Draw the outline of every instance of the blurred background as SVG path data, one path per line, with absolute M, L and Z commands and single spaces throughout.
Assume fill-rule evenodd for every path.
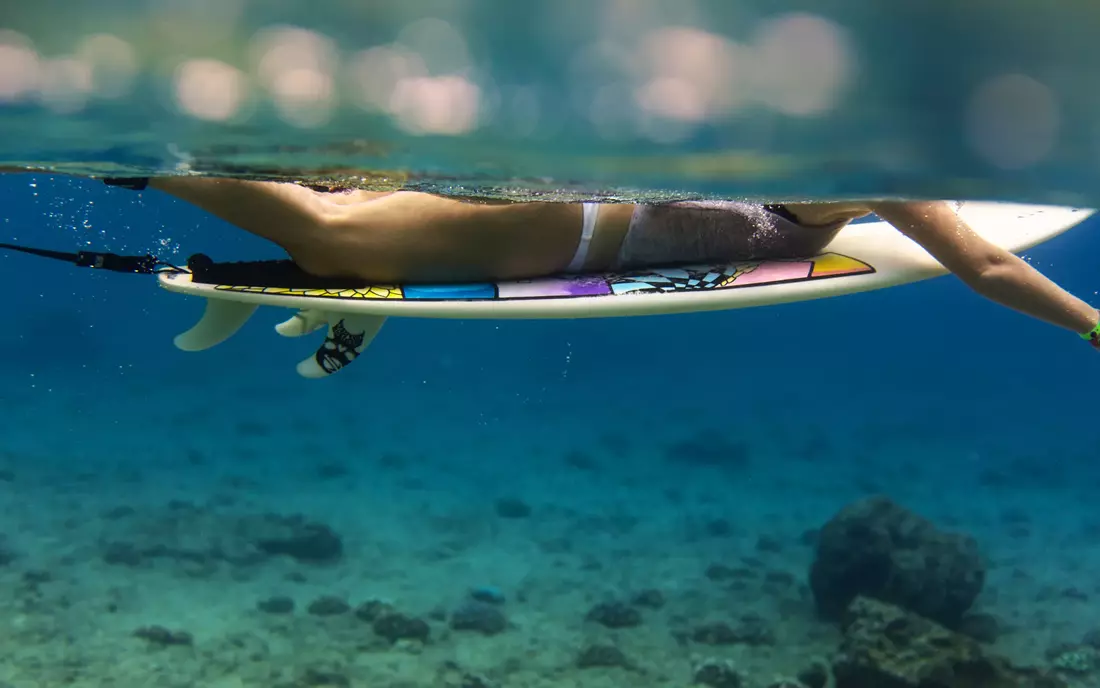
M 895 194 L 1082 203 L 1095 192 L 1100 135 L 1095 122 L 1100 100 L 1092 84 L 1100 53 L 1092 32 L 1100 10 L 1088 2 L 1061 2 L 1043 9 L 1021 2 L 931 2 L 890 7 L 871 2 L 755 2 L 623 0 L 352 2 L 213 0 L 120 0 L 96 5 L 46 0 L 5 6 L 0 20 L 0 147 L 8 163 L 52 161 L 67 170 L 216 170 L 263 176 L 307 171 L 332 178 L 359 176 L 378 187 L 411 180 L 445 193 L 462 184 L 500 193 L 616 194 L 634 198 L 674 194 L 807 197 Z

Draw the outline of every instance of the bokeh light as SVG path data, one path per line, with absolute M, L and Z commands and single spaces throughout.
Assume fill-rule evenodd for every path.
M 740 72 L 748 67 L 741 48 L 725 37 L 701 30 L 687 27 L 670 27 L 646 35 L 636 60 L 645 71 L 643 78 L 645 82 L 636 92 L 635 103 L 646 111 L 663 117 L 697 123 L 729 113 L 739 103 L 744 91 L 739 82 Z
M 430 74 L 437 75 L 463 74 L 471 68 L 471 60 L 466 40 L 463 35 L 451 22 L 435 17 L 426 17 L 412 22 L 405 26 L 396 37 L 395 43 L 417 54 L 424 63 Z
M 407 79 L 415 79 L 429 76 L 428 68 L 422 57 L 417 53 L 398 45 L 375 46 L 358 53 L 351 58 L 348 65 L 348 78 L 350 89 L 355 95 L 355 100 L 361 108 L 374 112 L 388 112 L 391 100 L 400 82 Z
M 136 52 L 132 45 L 119 37 L 108 34 L 94 34 L 82 39 L 76 50 L 77 58 L 91 68 L 92 88 L 96 97 L 112 99 L 122 97 L 130 93 L 139 68 Z
M 84 108 L 92 91 L 92 68 L 90 64 L 77 58 L 67 56 L 48 59 L 41 62 L 39 76 L 39 97 L 41 102 L 51 110 L 60 114 L 73 114 Z
M 401 128 L 413 133 L 457 135 L 471 131 L 476 127 L 479 109 L 480 89 L 475 85 L 461 76 L 405 78 L 398 83 L 390 103 L 390 111 Z
M 485 105 L 483 88 L 472 79 L 472 63 L 464 36 L 448 22 L 432 17 L 412 21 L 400 31 L 393 43 L 372 47 L 358 52 L 349 59 L 346 68 L 346 80 L 359 107 L 370 112 L 388 115 L 398 128 L 415 135 L 458 135 L 468 133 L 477 127 Z
M 247 82 L 243 72 L 230 65 L 216 60 L 202 59 L 184 61 L 176 71 L 174 92 L 176 101 L 182 112 L 198 119 L 210 121 L 225 121 L 235 116 L 240 109 L 247 95 Z
M 328 122 L 337 104 L 337 95 L 335 87 L 335 75 L 339 62 L 338 51 L 333 41 L 317 32 L 297 27 L 279 26 L 269 28 L 257 33 L 252 42 L 250 52 L 256 75 L 262 88 L 266 89 L 279 113 L 286 122 L 304 128 L 322 126 Z
M 1010 73 L 993 77 L 979 85 L 972 95 L 967 113 L 967 128 L 970 142 L 976 152 L 987 162 L 1000 169 L 1013 170 L 1026 168 L 1038 163 L 1048 156 L 1055 144 L 1060 126 L 1060 109 L 1056 96 L 1048 86 L 1028 75 Z
M 510 136 L 535 137 L 562 127 L 563 105 L 604 140 L 624 140 L 639 136 L 668 144 L 690 136 L 698 129 L 758 111 L 800 118 L 829 115 L 851 82 L 857 62 L 844 29 L 825 17 L 806 12 L 747 18 L 735 36 L 707 28 L 707 15 L 695 0 L 673 10 L 656 0 L 608 0 L 593 7 L 592 19 L 560 38 L 576 45 L 564 58 L 568 102 L 546 100 L 537 85 L 474 53 L 468 34 L 473 30 L 461 8 L 437 7 L 437 15 L 402 12 L 390 17 L 392 33 L 372 32 L 365 45 L 297 24 L 267 24 L 238 35 L 248 11 L 244 2 L 149 0 L 148 35 L 158 43 L 152 54 L 143 54 L 132 36 L 102 32 L 81 36 L 70 54 L 41 56 L 25 38 L 11 32 L 0 34 L 0 100 L 12 102 L 34 96 L 55 111 L 75 112 L 92 98 L 115 99 L 129 95 L 146 70 L 171 70 L 173 102 L 182 115 L 206 121 L 223 122 L 262 110 L 297 128 L 323 129 L 348 109 L 389 119 L 396 128 L 414 135 L 461 136 L 487 125 Z M 549 39 L 564 31 L 559 15 L 582 6 L 572 1 L 540 20 Z M 218 25 L 195 36 L 196 26 Z
M 785 115 L 803 117 L 824 114 L 833 109 L 852 78 L 855 66 L 848 39 L 840 26 L 824 17 L 803 13 L 793 13 L 766 20 L 759 28 L 752 42 L 752 73 L 755 78 L 752 92 L 767 106 Z
M 15 32 L 0 30 L 0 103 L 14 103 L 28 98 L 37 91 L 41 71 L 39 57 L 29 39 Z

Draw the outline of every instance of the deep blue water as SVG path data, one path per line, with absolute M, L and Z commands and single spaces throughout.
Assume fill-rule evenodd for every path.
M 799 539 L 850 501 L 881 492 L 945 527 L 974 534 L 990 564 L 989 580 L 977 606 L 1005 620 L 998 650 L 1037 663 L 1055 642 L 1076 641 L 1095 624 L 1100 550 L 1094 390 L 1100 358 L 1076 337 L 985 302 L 952 277 L 839 299 L 725 313 L 567 322 L 390 320 L 364 360 L 324 382 L 298 379 L 292 365 L 313 351 L 313 342 L 283 340 L 270 329 L 282 313 L 260 312 L 237 337 L 205 353 L 181 354 L 170 341 L 200 314 L 200 304 L 159 290 L 150 277 L 102 274 L 23 255 L 0 256 L 0 288 L 9 296 L 0 348 L 0 532 L 14 559 L 0 570 L 0 585 L 19 586 L 31 570 L 50 573 L 33 605 L 25 601 L 0 669 L 13 686 L 59 685 L 63 673 L 80 685 L 153 685 L 263 685 L 329 667 L 355 685 L 449 686 L 438 672 L 448 660 L 506 686 L 568 686 L 578 646 L 603 637 L 668 680 L 631 678 L 621 669 L 584 670 L 582 685 L 688 685 L 692 659 L 667 631 L 681 621 L 751 610 L 764 616 L 780 638 L 778 649 L 701 648 L 713 656 L 733 656 L 748 675 L 796 671 L 802 659 L 833 642 L 805 596 L 721 590 L 701 575 L 712 563 L 745 561 L 804 579 L 812 553 Z M 135 194 L 65 177 L 0 176 L 1 240 L 61 250 L 99 249 L 183 258 L 198 250 L 222 259 L 279 257 L 271 247 L 157 192 Z M 310 599 L 329 594 L 357 603 L 378 595 L 414 615 L 459 603 L 468 587 L 498 586 L 513 626 L 501 636 L 449 634 L 433 620 L 433 642 L 421 652 L 362 648 L 362 632 L 304 611 Z M 252 514 L 295 514 L 330 525 L 344 540 L 344 559 L 326 566 L 270 561 L 238 566 L 207 554 L 194 559 L 162 552 L 202 550 Z M 1028 253 L 1032 263 L 1072 292 L 1095 299 L 1098 222 L 1094 220 Z M 669 608 L 648 614 L 644 629 L 606 632 L 583 620 L 590 605 L 640 588 L 662 589 Z M 151 648 L 131 631 L 154 623 L 194 634 L 194 648 Z M 299 611 L 273 622 L 255 610 L 256 600 L 277 594 L 293 596 Z M 114 542 L 149 543 L 163 548 L 124 565 L 104 554 Z M 502 518 L 493 508 L 498 499 L 519 499 L 532 508 L 527 518 Z M 233 643 L 265 646 L 250 663 L 230 663 Z M 65 671 L 39 663 L 59 653 L 69 659 Z M 702 525 L 720 518 L 730 531 Z M 67 639 L 42 629 L 69 628 Z

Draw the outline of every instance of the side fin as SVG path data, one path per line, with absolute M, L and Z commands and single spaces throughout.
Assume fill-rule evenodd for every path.
M 277 333 L 285 337 L 300 337 L 311 333 L 327 325 L 331 314 L 324 311 L 315 309 L 303 309 L 298 311 L 289 319 L 281 323 L 275 327 Z
M 304 377 L 314 379 L 326 377 L 343 369 L 359 357 L 373 341 L 386 320 L 386 316 L 370 315 L 345 315 L 312 311 L 300 311 L 294 317 L 278 326 L 276 331 L 285 336 L 298 336 L 314 331 L 327 322 L 329 326 L 325 339 L 314 354 L 297 365 L 297 372 Z
M 175 337 L 174 343 L 177 348 L 190 352 L 201 351 L 212 347 L 226 340 L 238 331 L 257 309 L 257 305 L 217 299 L 207 299 L 203 316 L 191 329 Z

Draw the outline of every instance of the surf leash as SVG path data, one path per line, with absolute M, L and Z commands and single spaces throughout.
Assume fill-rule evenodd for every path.
M 0 243 L 0 248 L 70 263 L 79 267 L 86 267 L 120 273 L 141 274 L 156 274 L 162 272 L 187 272 L 187 270 L 162 260 L 150 254 L 140 255 L 121 255 L 113 253 L 88 251 L 66 252 L 28 247 L 4 243 Z
M 151 255 L 120 255 L 115 253 L 86 251 L 65 252 L 0 243 L 0 250 L 9 250 L 86 267 L 120 273 L 146 275 L 189 274 L 192 282 L 201 284 L 264 283 L 285 287 L 300 283 L 302 287 L 317 288 L 317 282 L 337 283 L 330 278 L 316 278 L 306 273 L 290 260 L 217 263 L 201 253 L 190 257 L 184 269 Z M 387 317 L 374 315 L 333 313 L 323 309 L 300 309 L 293 317 L 276 327 L 276 331 L 283 336 L 296 337 L 327 327 L 326 337 L 316 352 L 295 366 L 298 373 L 307 378 L 323 378 L 341 370 L 359 357 L 376 336 Z M 233 335 L 251 315 L 257 305 L 237 302 L 208 300 L 202 320 L 190 330 L 176 337 L 176 347 L 186 351 L 200 351 L 211 347 Z
M 151 254 L 139 255 L 120 255 L 115 253 L 90 251 L 66 252 L 0 243 L 0 250 L 10 250 L 90 268 L 128 274 L 154 275 L 163 273 L 190 274 L 192 282 L 198 284 L 246 284 L 253 287 L 277 287 L 301 289 L 344 289 L 362 287 L 358 279 L 339 277 L 318 277 L 305 272 L 289 259 L 217 262 L 201 252 L 189 257 L 184 268 L 160 259 Z

